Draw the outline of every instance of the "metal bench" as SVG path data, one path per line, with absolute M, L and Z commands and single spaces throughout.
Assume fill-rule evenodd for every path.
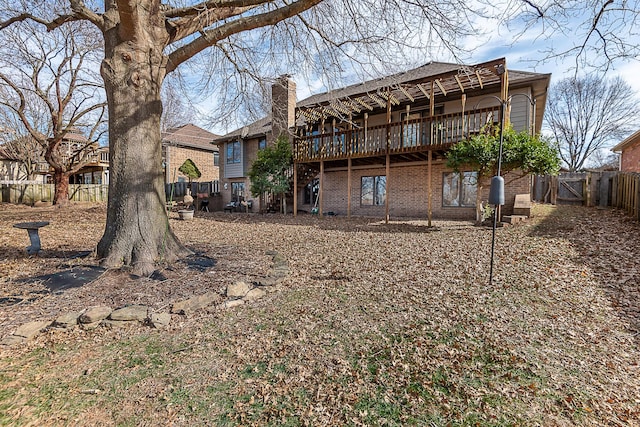
M 40 228 L 49 225 L 49 222 L 45 221 L 41 221 L 39 222 L 26 222 L 15 224 L 14 223 L 13 227 L 27 230 L 30 240 L 31 245 L 26 248 L 28 254 L 37 254 L 41 248 L 41 244 L 38 232 Z

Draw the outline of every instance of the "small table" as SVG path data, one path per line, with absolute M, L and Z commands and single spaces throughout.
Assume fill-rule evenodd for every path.
M 40 228 L 49 225 L 49 222 L 45 221 L 38 222 L 27 222 L 15 224 L 14 223 L 13 227 L 27 230 L 30 240 L 31 246 L 26 248 L 28 254 L 37 254 L 41 248 L 41 244 L 38 232 Z

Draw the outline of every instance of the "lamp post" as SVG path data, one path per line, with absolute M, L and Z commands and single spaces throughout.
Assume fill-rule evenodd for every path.
M 505 205 L 504 184 L 504 179 L 501 175 L 502 158 L 503 150 L 506 108 L 514 96 L 525 96 L 533 108 L 532 124 L 528 127 L 534 135 L 535 133 L 535 114 L 536 100 L 531 98 L 529 95 L 522 93 L 517 93 L 509 96 L 506 101 L 493 95 L 488 96 L 496 99 L 500 102 L 501 110 L 499 137 L 499 148 L 497 170 L 496 176 L 492 177 L 489 196 L 489 204 L 494 205 L 494 214 L 492 230 L 492 237 L 490 261 L 489 285 L 492 286 L 495 246 L 495 240 L 498 216 L 498 207 Z M 481 102 L 482 98 L 475 107 Z
M 494 204 L 494 214 L 492 230 L 492 237 L 490 263 L 489 285 L 492 286 L 495 245 L 495 241 L 499 206 L 503 206 L 505 203 L 504 186 L 504 179 L 501 175 L 501 168 L 503 147 L 506 107 L 507 101 L 501 99 L 501 120 L 499 134 L 499 149 L 497 171 L 496 176 L 492 177 L 489 196 L 489 204 Z

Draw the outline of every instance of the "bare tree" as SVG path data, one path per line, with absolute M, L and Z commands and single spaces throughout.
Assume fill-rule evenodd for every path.
M 594 169 L 598 170 L 611 171 L 615 171 L 619 170 L 620 162 L 620 155 L 611 151 L 610 149 L 603 149 L 595 151 L 591 158 L 588 167 Z
M 460 41 L 465 37 L 478 34 L 472 21 L 489 16 L 505 18 L 506 22 L 517 14 L 531 21 L 530 11 L 541 9 L 531 0 L 515 1 L 527 7 L 507 16 L 486 0 L 471 2 L 460 0 L 431 1 L 427 0 L 218 0 L 162 2 L 158 0 L 110 0 L 102 2 L 103 7 L 80 0 L 54 1 L 57 16 L 52 19 L 44 17 L 23 0 L 17 10 L 11 1 L 1 14 L 0 30 L 21 21 L 30 20 L 54 29 L 73 21 L 88 20 L 104 35 L 105 55 L 101 68 L 108 100 L 111 168 L 107 223 L 96 252 L 106 266 L 132 265 L 137 273 L 150 273 L 159 260 L 171 261 L 189 253 L 170 230 L 164 207 L 165 198 L 162 177 L 160 125 L 162 113 L 161 89 L 165 77 L 181 68 L 184 76 L 205 96 L 211 87 L 217 90 L 217 109 L 226 120 L 234 121 L 234 115 L 261 110 L 243 102 L 247 93 L 262 99 L 259 90 L 246 90 L 263 86 L 258 83 L 283 73 L 294 73 L 321 81 L 327 87 L 351 70 L 360 78 L 379 75 L 390 63 L 405 68 L 407 60 L 419 58 L 422 63 L 440 48 L 461 56 Z M 584 6 L 571 2 L 575 10 Z
M 102 94 L 102 83 L 97 71 L 100 46 L 99 40 L 86 23 L 76 23 L 62 27 L 46 35 L 42 26 L 29 21 L 22 21 L 0 33 L 0 104 L 4 109 L 3 113 L 20 127 L 19 131 L 26 135 L 13 141 L 10 145 L 24 165 L 35 166 L 42 155 L 53 171 L 53 181 L 55 186 L 54 205 L 65 205 L 69 203 L 69 178 L 90 161 L 103 131 L 106 112 L 106 103 Z M 34 143 L 39 147 L 33 151 Z
M 177 83 L 167 79 L 163 88 L 161 96 L 163 107 L 161 122 L 161 130 L 164 132 L 169 129 L 174 129 L 186 124 L 194 122 L 197 114 L 188 99 L 188 95 Z
M 560 152 L 561 159 L 570 171 L 581 170 L 598 150 L 608 147 L 626 136 L 637 126 L 640 110 L 635 99 L 635 94 L 631 87 L 622 78 L 607 79 L 593 75 L 583 77 L 562 79 L 550 89 L 545 121 Z
M 17 165 L 17 170 L 15 174 L 16 179 L 21 180 L 34 180 L 38 173 L 42 171 L 42 166 L 47 166 L 48 171 L 48 165 L 44 159 L 44 151 L 39 143 L 29 136 L 18 136 L 0 145 L 0 149 L 4 157 L 13 160 Z
M 0 151 L 5 159 L 11 159 L 17 165 L 17 170 L 10 176 L 14 176 L 19 180 L 34 180 L 37 174 L 44 166 L 48 171 L 48 165 L 44 157 L 44 151 L 41 145 L 29 135 L 24 135 L 24 129 L 19 120 L 8 108 L 0 108 Z
M 640 46 L 638 42 L 640 18 L 640 11 L 637 1 L 592 0 L 517 0 L 506 5 L 499 2 L 495 5 L 510 11 L 500 15 L 506 23 L 508 32 L 514 42 L 524 37 L 538 41 L 546 39 L 556 39 L 542 53 L 538 59 L 528 58 L 533 62 L 545 62 L 572 59 L 574 71 L 589 69 L 605 72 L 618 63 L 640 59 Z

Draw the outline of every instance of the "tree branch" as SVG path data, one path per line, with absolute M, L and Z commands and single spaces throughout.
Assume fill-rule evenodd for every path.
M 134 40 L 139 36 L 140 30 L 140 23 L 139 15 L 137 11 L 137 2 L 129 0 L 116 0 L 118 13 L 120 20 L 120 24 L 118 30 L 121 39 L 126 40 Z
M 210 0 L 188 7 L 167 9 L 164 13 L 165 17 L 170 18 L 180 18 L 199 14 L 206 10 L 228 8 L 248 8 L 260 5 L 269 2 L 265 0 Z
M 237 33 L 275 24 L 283 20 L 299 14 L 322 2 L 324 0 L 299 0 L 286 6 L 264 13 L 237 19 L 237 20 L 224 24 L 217 28 L 209 30 L 203 32 L 201 36 L 188 44 L 179 48 L 168 55 L 167 74 L 176 69 L 180 64 L 191 58 L 208 47 L 215 45 L 217 42 Z
M 12 17 L 5 21 L 0 22 L 0 31 L 10 26 L 15 23 L 30 20 L 46 27 L 49 32 L 59 27 L 68 22 L 86 20 L 97 26 L 100 30 L 104 30 L 104 22 L 103 17 L 87 8 L 82 0 L 71 0 L 69 1 L 73 14 L 68 14 L 60 15 L 53 20 L 49 21 L 28 13 L 25 13 Z
M 223 8 L 207 9 L 198 13 L 194 16 L 185 17 L 175 21 L 170 22 L 169 24 L 173 29 L 173 33 L 171 36 L 170 43 L 180 40 L 190 35 L 203 30 L 217 22 L 236 16 L 240 15 L 253 7 L 245 7 L 243 8 Z

